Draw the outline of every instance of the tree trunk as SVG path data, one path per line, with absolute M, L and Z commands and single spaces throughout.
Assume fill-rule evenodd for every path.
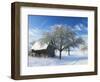
M 59 58 L 61 59 L 61 55 L 63 55 L 61 53 L 63 52 L 61 51 L 60 50 L 60 54 Z
M 70 57 L 70 48 L 68 48 L 68 54 Z

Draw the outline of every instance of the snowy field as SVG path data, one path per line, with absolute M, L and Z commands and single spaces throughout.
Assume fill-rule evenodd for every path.
M 28 65 L 29 67 L 36 66 L 51 66 L 64 65 L 83 65 L 88 64 L 88 55 L 86 53 L 77 51 L 73 51 L 73 53 L 72 51 L 70 56 L 66 55 L 68 53 L 64 52 L 62 53 L 62 57 L 60 61 L 58 53 L 57 51 L 56 54 L 57 57 L 53 58 L 49 58 L 39 57 L 35 57 L 29 56 L 28 59 Z

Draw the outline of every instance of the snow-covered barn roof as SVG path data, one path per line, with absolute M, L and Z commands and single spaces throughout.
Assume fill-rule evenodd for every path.
M 49 45 L 45 44 L 41 44 L 40 41 L 36 41 L 32 46 L 31 50 L 32 49 L 37 50 L 47 49 L 47 46 Z

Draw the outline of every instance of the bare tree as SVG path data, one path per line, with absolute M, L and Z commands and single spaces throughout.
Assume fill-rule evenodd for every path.
M 70 55 L 70 48 L 73 47 L 78 47 L 78 45 L 83 43 L 84 41 L 83 42 L 82 38 L 78 37 L 77 36 L 73 29 L 70 27 L 66 25 L 54 25 L 53 27 L 52 25 L 52 30 L 48 32 L 46 32 L 43 34 L 43 38 L 41 40 L 42 42 L 47 43 L 51 43 L 55 48 L 55 49 L 59 50 L 59 57 L 61 60 L 62 51 L 67 50 L 68 51 L 68 55 Z

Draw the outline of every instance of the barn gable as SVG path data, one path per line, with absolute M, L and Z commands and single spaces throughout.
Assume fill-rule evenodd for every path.
M 33 44 L 33 45 L 31 49 L 38 50 L 47 49 L 48 45 L 49 44 L 41 44 L 41 42 L 37 41 Z
M 32 48 L 32 54 L 33 52 L 35 56 L 41 56 L 50 57 L 54 57 L 55 55 L 55 50 L 53 46 L 49 44 L 44 44 L 40 45 L 42 44 L 38 41 L 39 42 L 35 42 L 32 47 L 31 50 Z

